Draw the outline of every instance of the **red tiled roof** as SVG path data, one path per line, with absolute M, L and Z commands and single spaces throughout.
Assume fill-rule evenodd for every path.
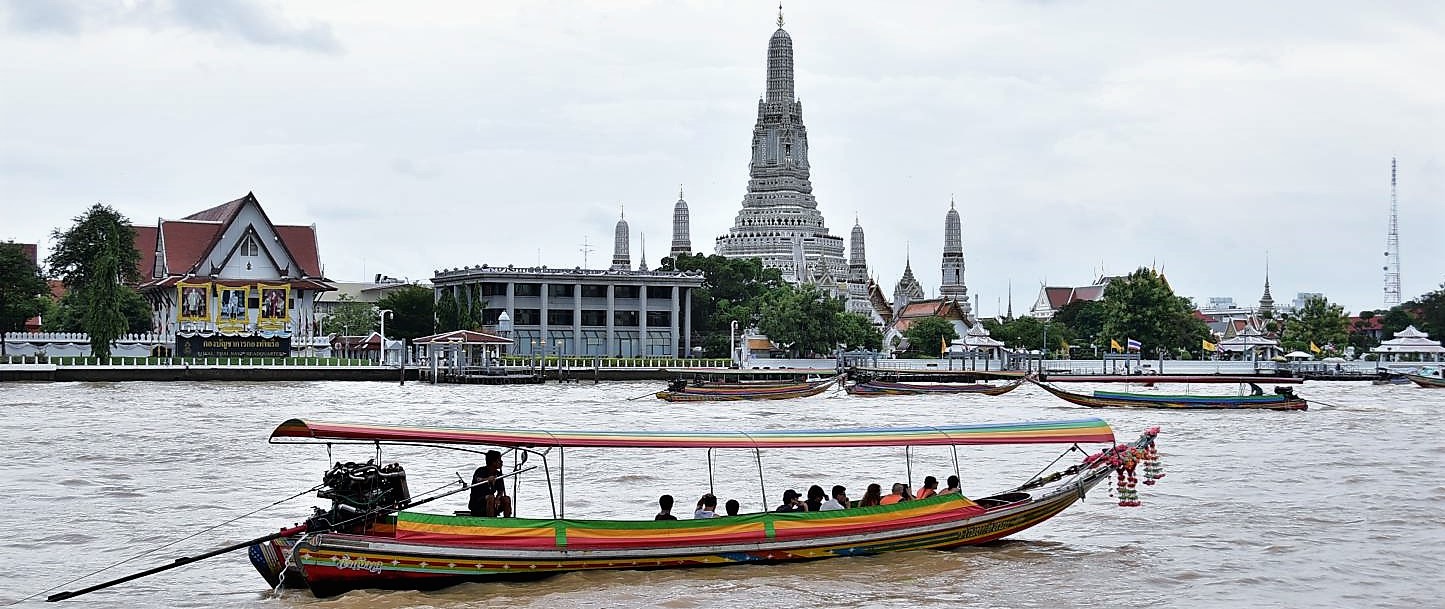
M 1103 298 L 1106 286 L 1102 285 L 1093 285 L 1091 286 L 1085 286 L 1074 288 L 1070 302 L 1079 301 L 1097 301 Z
M 137 226 L 132 227 L 135 232 L 135 248 L 139 256 L 138 269 L 142 282 L 152 279 L 155 260 L 157 236 L 158 232 L 155 226 Z
M 1216 322 L 1219 320 L 1217 318 L 1204 314 L 1198 310 L 1193 310 L 1190 314 L 1196 319 L 1208 323 Z
M 204 222 L 163 220 L 160 225 L 161 238 L 164 244 L 165 274 L 188 274 L 208 254 L 213 242 L 223 228 L 222 224 L 214 222 Z M 207 274 L 210 269 L 196 269 L 199 274 Z
M 273 227 L 284 244 L 284 248 L 290 253 L 298 267 L 297 271 L 301 276 L 320 277 L 319 250 L 315 228 L 311 226 L 287 226 L 277 225 Z
M 235 200 L 186 216 L 183 220 L 190 220 L 209 221 L 225 223 L 229 221 L 239 210 L 244 204 L 248 198 L 254 198 L 253 193 L 248 193 L 247 195 Z
M 37 244 L 25 243 L 19 243 L 17 244 L 20 248 L 22 255 L 33 264 L 39 265 Z

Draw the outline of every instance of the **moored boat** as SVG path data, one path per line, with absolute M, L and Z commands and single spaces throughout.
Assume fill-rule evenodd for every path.
M 673 381 L 666 390 L 660 391 L 655 394 L 657 398 L 671 402 L 760 400 L 787 399 L 817 395 L 841 380 L 841 375 L 814 381 L 792 382 L 737 383 L 718 383 L 690 384 L 683 380 Z
M 1423 388 L 1445 388 L 1445 379 L 1438 376 L 1433 376 L 1426 373 L 1422 374 L 1416 373 L 1407 373 L 1403 376 L 1410 381 Z
M 1022 380 L 996 385 L 981 383 L 960 384 L 956 383 L 914 383 L 874 380 L 858 381 L 844 386 L 849 395 L 868 397 L 891 395 L 961 394 L 979 394 L 993 396 L 1005 394 L 1022 384 Z
M 611 569 L 653 569 L 799 561 L 920 549 L 942 549 L 983 543 L 1018 533 L 1059 513 L 1112 474 L 1120 478 L 1120 505 L 1138 505 L 1134 495 L 1135 467 L 1143 467 L 1146 485 L 1162 475 L 1154 448 L 1157 427 L 1131 443 L 1115 445 L 1113 431 L 1099 418 L 1068 421 L 883 429 L 725 432 L 566 432 L 378 426 L 287 420 L 272 433 L 272 443 L 299 441 L 328 445 L 350 442 L 372 445 L 425 445 L 464 450 L 474 446 L 493 446 L 540 457 L 545 468 L 549 451 L 559 458 L 566 447 L 707 449 L 710 472 L 713 449 L 777 449 L 815 447 L 949 446 L 1007 444 L 1073 444 L 1104 443 L 1110 446 L 1067 467 L 1037 475 L 1003 492 L 975 500 L 956 493 L 889 505 L 803 513 L 764 512 L 712 519 L 657 521 L 568 519 L 561 501 L 552 502 L 550 518 L 488 518 L 469 515 L 425 514 L 406 509 L 445 495 L 408 497 L 401 466 L 372 467 L 376 480 L 343 472 L 338 483 L 374 489 L 375 493 L 340 492 L 329 485 L 318 494 L 334 503 L 290 535 L 251 546 L 251 560 L 270 584 L 303 587 L 322 597 L 360 588 L 433 589 L 463 582 L 526 579 L 572 571 Z M 548 498 L 554 496 L 548 474 Z
M 1116 407 L 1127 408 L 1192 409 L 1215 410 L 1244 409 L 1293 410 L 1307 410 L 1307 401 L 1297 396 L 1289 387 L 1276 387 L 1275 393 L 1267 394 L 1257 390 L 1253 395 L 1176 395 L 1094 391 L 1091 395 L 1069 392 L 1039 381 L 1033 382 L 1048 392 L 1066 401 L 1079 405 L 1098 408 Z

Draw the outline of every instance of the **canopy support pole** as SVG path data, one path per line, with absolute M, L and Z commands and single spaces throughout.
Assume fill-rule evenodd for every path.
M 562 519 L 565 518 L 565 446 L 559 446 L 559 490 L 558 511 Z
M 548 489 L 549 501 L 551 508 L 553 520 L 558 518 L 556 498 L 553 492 L 553 486 L 550 474 L 550 467 L 548 463 L 546 452 L 539 452 L 543 461 L 544 472 Z
M 905 456 L 906 478 L 909 491 L 911 492 L 913 488 L 913 484 L 911 476 L 911 446 L 905 446 Z
M 954 470 L 955 468 L 955 476 L 959 477 L 960 483 L 960 493 L 961 491 L 961 471 L 959 467 L 957 451 L 957 445 L 949 445 L 952 451 Z
M 715 495 L 714 476 L 713 448 L 709 447 L 707 450 L 707 459 L 709 482 L 709 492 Z
M 762 506 L 761 512 L 768 512 L 765 483 L 762 464 L 760 449 L 755 447 L 755 456 L 758 467 Z

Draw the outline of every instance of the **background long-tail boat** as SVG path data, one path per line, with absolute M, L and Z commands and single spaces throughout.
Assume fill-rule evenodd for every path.
M 856 382 L 845 385 L 845 390 L 851 395 L 867 397 L 891 395 L 958 394 L 979 394 L 993 396 L 1005 394 L 1022 384 L 1022 379 L 996 385 L 981 383 L 960 384 L 956 383 L 918 383 L 894 382 L 874 379 Z
M 1073 404 L 1097 408 L 1112 408 L 1204 409 L 1213 410 L 1246 409 L 1307 410 L 1307 402 L 1293 393 L 1292 389 L 1278 386 L 1275 393 L 1250 395 L 1174 395 L 1095 391 L 1090 395 L 1071 392 L 1034 380 L 1035 384 L 1052 394 Z
M 1419 374 L 1412 374 L 1408 373 L 1403 376 L 1418 386 L 1425 388 L 1445 388 L 1445 378 L 1434 376 L 1430 376 Z
M 817 395 L 841 380 L 841 374 L 824 379 L 814 381 L 792 382 L 733 383 L 711 383 L 697 384 L 679 380 L 672 382 L 667 389 L 656 393 L 657 398 L 672 402 L 758 400 L 787 399 Z
M 1124 497 L 1126 471 L 1131 493 L 1135 466 L 1142 464 L 1147 478 L 1163 476 L 1154 460 L 1155 427 L 1132 443 L 1115 445 L 1113 430 L 1100 419 L 1045 422 L 881 429 L 725 432 L 568 432 L 380 426 L 292 420 L 279 425 L 270 438 L 273 443 L 304 442 L 320 444 L 405 445 L 471 450 L 475 446 L 494 446 L 540 457 L 545 468 L 550 451 L 561 466 L 565 447 L 673 449 L 706 449 L 711 469 L 713 449 L 840 448 L 1031 444 L 1106 444 L 1110 447 L 1048 474 L 1053 465 L 1007 491 L 975 500 L 956 493 L 889 505 L 803 513 L 758 513 L 719 518 L 670 521 L 593 520 L 565 518 L 565 505 L 553 501 L 551 518 L 504 518 L 419 513 L 405 509 L 464 489 L 427 497 L 409 495 L 400 465 L 337 464 L 318 496 L 332 499 L 332 507 L 280 537 L 249 547 L 251 561 L 272 586 L 306 587 L 320 597 L 360 588 L 433 589 L 463 582 L 526 579 L 572 571 L 611 569 L 651 569 L 785 562 L 979 544 L 1011 535 L 1051 518 L 1115 472 L 1121 480 L 1120 505 L 1138 505 Z M 554 496 L 548 468 L 548 498 Z M 554 478 L 561 484 L 565 471 Z
M 1299 384 L 1304 382 L 1303 378 L 1285 376 L 1197 374 L 1193 375 L 1155 374 L 1045 374 L 1040 376 L 1039 380 L 1052 383 L 1078 382 L 1146 384 L 1165 383 L 1205 384 L 1212 383 L 1223 384 L 1246 383 L 1275 384 Z

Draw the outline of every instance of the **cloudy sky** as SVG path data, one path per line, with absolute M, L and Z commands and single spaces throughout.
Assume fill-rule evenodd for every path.
M 625 205 L 636 251 L 645 232 L 653 265 L 667 251 L 672 206 L 681 183 L 691 208 L 693 247 L 705 252 L 732 223 L 746 187 L 749 141 L 777 6 L 770 2 L 281 2 L 236 0 L 0 0 L 0 239 L 39 241 L 95 201 L 109 203 L 138 223 L 178 217 L 254 191 L 276 223 L 318 224 L 327 276 L 351 281 L 377 273 L 427 280 L 436 269 L 475 264 L 581 266 L 585 239 L 589 266 L 605 265 L 619 206 Z M 962 214 L 969 287 L 990 315 L 1012 287 L 1015 312 L 1029 308 L 1041 284 L 1082 284 L 1096 276 L 1155 264 L 1182 295 L 1258 300 L 1268 251 L 1275 298 L 1320 291 L 1353 311 L 1380 306 L 1391 156 L 1399 156 L 1403 287 L 1407 299 L 1444 281 L 1445 119 L 1445 3 L 1305 2 L 988 1 L 898 4 L 790 0 L 785 7 L 810 142 L 815 192 L 833 233 L 846 235 L 856 214 L 866 229 L 871 272 L 891 290 L 910 251 L 914 270 L 931 294 L 938 288 L 943 216 L 953 196 Z

